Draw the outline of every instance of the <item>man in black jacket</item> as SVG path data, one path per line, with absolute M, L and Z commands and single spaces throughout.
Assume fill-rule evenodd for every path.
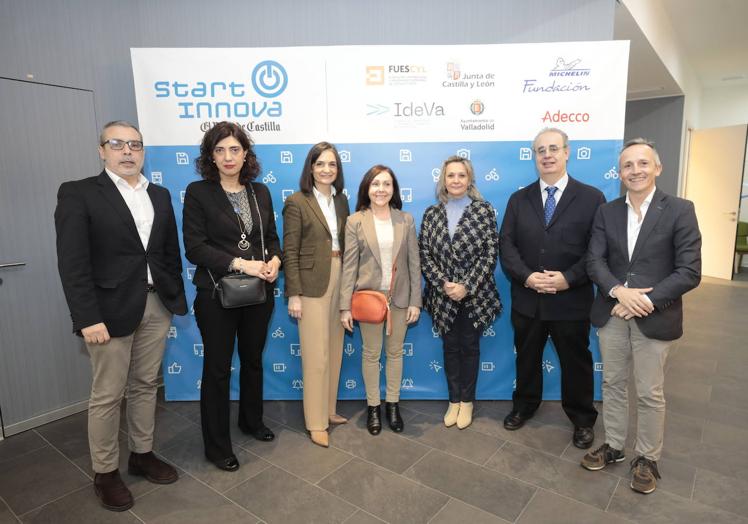
M 605 200 L 601 192 L 570 177 L 566 171 L 569 149 L 567 134 L 557 128 L 545 128 L 537 135 L 533 143 L 533 150 L 539 177 L 538 181 L 514 193 L 508 203 L 500 233 L 500 262 L 511 280 L 512 311 L 511 315 L 516 353 L 516 387 L 513 397 L 513 408 L 503 421 L 507 430 L 517 430 L 530 418 L 541 403 L 543 383 L 542 358 L 548 336 L 552 339 L 560 360 L 562 404 L 564 410 L 574 425 L 573 444 L 582 449 L 590 447 L 594 439 L 593 427 L 598 414 L 593 404 L 593 371 L 591 354 L 589 350 L 589 314 L 593 299 L 592 283 L 586 275 L 585 256 L 595 211 Z
M 73 331 L 84 338 L 91 360 L 93 377 L 88 416 L 89 445 L 94 473 L 94 489 L 103 506 L 113 511 L 124 511 L 133 505 L 133 497 L 119 476 L 119 444 L 120 406 L 126 390 L 130 454 L 128 468 L 130 474 L 143 476 L 152 483 L 167 484 L 177 480 L 177 470 L 156 457 L 152 451 L 158 373 L 172 314 L 185 314 L 187 309 L 181 273 L 182 269 L 175 221 L 169 191 L 149 183 L 141 173 L 144 157 L 142 136 L 135 126 L 122 120 L 105 125 L 100 138 L 99 154 L 106 168 L 98 176 L 61 184 L 55 218 L 59 272 L 73 322 Z
M 588 272 L 598 288 L 591 315 L 592 323 L 599 328 L 600 346 L 604 364 L 603 411 L 606 432 L 605 443 L 582 459 L 581 466 L 593 471 L 603 469 L 607 464 L 623 461 L 628 425 L 628 378 L 632 371 L 636 385 L 637 407 L 637 431 L 630 487 L 637 492 L 650 493 L 656 489 L 656 478 L 660 477 L 657 465 L 662 449 L 665 417 L 664 368 L 669 350 L 683 332 L 682 295 L 699 285 L 701 275 L 701 238 L 693 203 L 667 194 L 656 188 L 656 179 L 662 171 L 659 155 L 650 141 L 638 138 L 625 143 L 620 156 L 620 175 L 627 194 L 599 208 L 594 221 L 587 259 Z

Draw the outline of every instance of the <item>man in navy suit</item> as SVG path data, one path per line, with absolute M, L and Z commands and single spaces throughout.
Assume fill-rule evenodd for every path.
M 99 153 L 105 168 L 98 176 L 61 184 L 55 216 L 59 273 L 73 322 L 73 331 L 84 339 L 92 364 L 92 384 L 88 416 L 89 445 L 94 473 L 94 490 L 104 508 L 122 512 L 133 506 L 133 497 L 119 475 L 119 446 L 120 406 L 126 390 L 130 453 L 127 472 L 161 485 L 177 481 L 177 471 L 152 453 L 158 375 L 172 314 L 186 314 L 186 307 L 176 226 L 169 191 L 148 182 L 141 173 L 144 157 L 142 136 L 135 126 L 122 120 L 105 125 L 100 138 Z
M 650 493 L 656 489 L 656 478 L 660 478 L 657 465 L 662 449 L 665 415 L 664 368 L 668 352 L 674 341 L 683 335 L 682 295 L 699 285 L 701 273 L 701 238 L 693 204 L 689 201 L 668 195 L 657 188 L 655 183 L 662 170 L 658 153 L 651 142 L 638 138 L 625 143 L 620 156 L 620 176 L 627 190 L 627 195 L 600 207 L 595 219 L 587 259 L 588 273 L 599 289 L 590 318 L 598 329 L 604 368 L 603 397 L 603 414 L 606 433 L 605 444 L 584 456 L 581 463 L 586 469 L 596 471 L 611 463 L 623 461 L 628 419 L 627 381 L 632 370 L 636 385 L 637 403 L 637 434 L 632 465 L 631 489 L 643 493 Z
M 568 136 L 559 129 L 545 128 L 537 136 L 532 144 L 539 180 L 513 194 L 509 200 L 500 233 L 500 256 L 502 265 L 511 280 L 512 311 L 511 315 L 516 353 L 516 387 L 513 397 L 513 408 L 503 421 L 506 430 L 517 430 L 533 415 L 542 400 L 543 378 L 542 364 L 543 350 L 550 335 L 560 360 L 562 407 L 574 426 L 573 444 L 581 449 L 589 448 L 594 440 L 593 427 L 598 416 L 593 404 L 593 369 L 589 343 L 589 314 L 593 299 L 593 288 L 585 269 L 585 259 L 592 221 L 596 210 L 605 200 L 601 192 L 570 177 L 566 170 L 569 153 Z

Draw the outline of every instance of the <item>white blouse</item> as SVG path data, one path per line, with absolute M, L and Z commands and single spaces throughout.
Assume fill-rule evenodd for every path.
M 394 228 L 390 217 L 384 220 L 374 217 L 374 222 L 382 266 L 382 280 L 380 286 L 380 290 L 389 290 L 392 276 L 393 256 Z

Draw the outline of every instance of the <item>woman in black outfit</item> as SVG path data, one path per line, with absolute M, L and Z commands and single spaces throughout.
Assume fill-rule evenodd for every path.
M 248 135 L 236 124 L 221 121 L 204 135 L 196 168 L 203 180 L 191 183 L 186 190 L 183 215 L 183 236 L 187 259 L 197 266 L 193 279 L 197 292 L 194 309 L 204 346 L 204 356 L 200 403 L 202 430 L 206 457 L 222 470 L 235 471 L 240 467 L 231 445 L 229 395 L 232 355 L 237 338 L 240 363 L 240 396 L 238 425 L 242 431 L 261 441 L 272 441 L 275 435 L 263 424 L 263 384 L 262 355 L 274 302 L 273 286 L 281 264 L 281 254 L 270 193 L 264 185 L 253 181 L 261 170 Z M 223 308 L 213 284 L 230 272 L 242 272 L 266 281 L 266 299 L 264 303 L 230 309 Z

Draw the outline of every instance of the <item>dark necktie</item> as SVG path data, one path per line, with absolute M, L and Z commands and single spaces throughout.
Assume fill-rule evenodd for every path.
M 547 226 L 550 222 L 553 216 L 556 206 L 556 201 L 554 196 L 558 188 L 554 186 L 549 186 L 545 188 L 548 193 L 544 208 L 544 215 L 545 225 Z

